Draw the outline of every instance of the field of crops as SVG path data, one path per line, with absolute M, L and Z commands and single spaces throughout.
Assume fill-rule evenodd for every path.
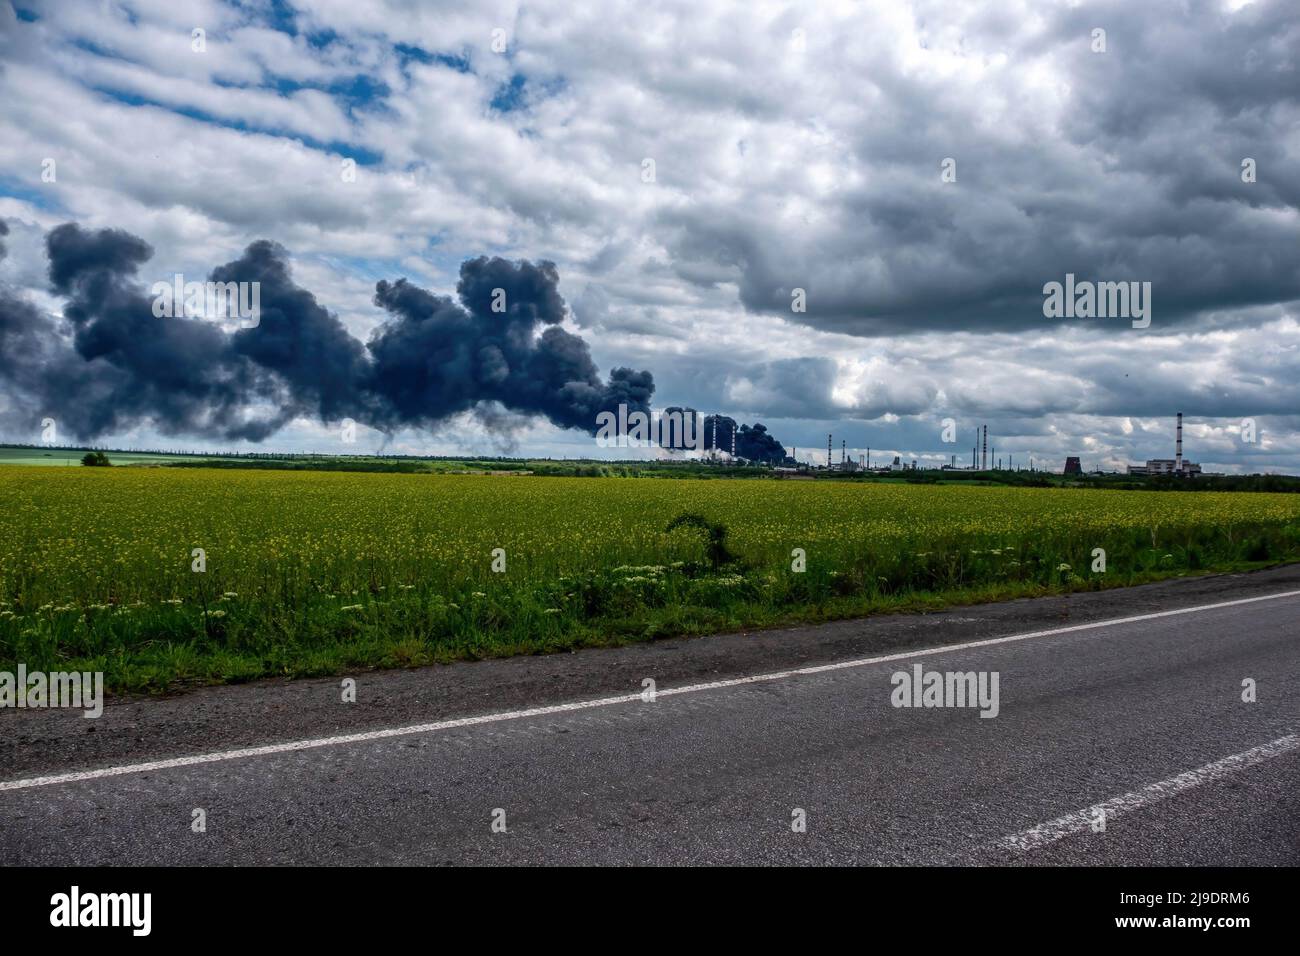
M 11 465 L 80 467 L 82 458 L 88 449 L 0 446 L 0 466 Z M 149 453 L 113 452 L 113 462 L 120 465 L 141 464 L 159 464 L 177 461 L 181 457 Z
M 646 639 L 662 636 L 1082 587 L 1101 587 L 1194 571 L 1300 559 L 1300 495 L 1138 492 L 806 482 L 457 476 L 180 469 L 40 469 L 0 465 L 0 670 L 22 660 L 31 668 L 104 670 L 111 688 L 159 689 L 181 682 L 239 680 L 274 674 L 303 675 Z M 665 530 L 683 512 L 726 528 L 723 559 L 711 558 L 705 532 L 693 526 Z M 1106 549 L 1106 572 L 1093 572 L 1095 547 Z M 806 552 L 806 571 L 792 571 L 793 549 Z M 203 549 L 204 571 L 195 571 L 194 549 Z

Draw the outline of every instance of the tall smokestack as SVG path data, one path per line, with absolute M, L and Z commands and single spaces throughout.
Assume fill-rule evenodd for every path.
M 828 433 L 827 460 L 827 464 L 826 466 L 829 471 L 833 466 L 832 452 L 833 444 L 833 435 Z
M 731 455 L 734 460 L 736 456 L 736 435 L 737 429 L 733 426 L 731 437 Z
M 983 433 L 981 457 L 981 470 L 987 470 L 988 458 L 988 425 L 983 425 Z
M 1181 474 L 1183 470 L 1182 431 L 1182 425 L 1183 415 L 1181 411 L 1177 413 L 1176 444 L 1175 473 Z
M 846 440 L 842 440 L 842 444 L 841 463 L 842 466 L 847 463 L 846 454 Z

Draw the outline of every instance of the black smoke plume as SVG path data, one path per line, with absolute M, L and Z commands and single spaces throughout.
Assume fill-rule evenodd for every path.
M 779 464 L 786 458 L 786 452 L 782 444 L 769 434 L 766 427 L 759 422 L 752 426 L 742 425 L 737 435 L 737 456 L 749 461 Z
M 732 449 L 732 438 L 737 428 L 737 423 L 732 417 L 721 415 L 707 415 L 704 419 L 704 430 L 703 443 L 706 451 L 717 450 L 730 453 Z
M 260 282 L 260 320 L 255 327 L 227 331 L 205 318 L 155 318 L 152 297 L 138 273 L 154 252 L 145 241 L 120 230 L 89 231 L 66 223 L 46 236 L 52 290 L 66 299 L 62 323 L 49 319 L 31 305 L 0 290 L 0 378 L 13 415 L 55 417 L 61 432 L 87 439 L 149 421 L 162 433 L 260 441 L 299 416 L 332 423 L 349 418 L 387 433 L 402 427 L 435 429 L 453 415 L 470 412 L 491 428 L 498 406 L 520 415 L 541 415 L 560 427 L 596 431 L 597 413 L 627 408 L 648 412 L 654 383 L 652 373 L 617 367 L 603 382 L 585 341 L 559 327 L 566 312 L 554 263 L 481 258 L 462 263 L 456 299 L 435 295 L 404 280 L 378 282 L 374 301 L 388 316 L 365 345 L 291 276 L 285 249 L 264 239 L 250 244 L 240 258 L 212 271 L 210 282 Z
M 785 460 L 786 454 L 784 447 L 768 431 L 765 425 L 756 422 L 752 427 L 748 425 L 738 425 L 735 419 L 722 415 L 707 415 L 703 421 L 703 444 L 706 451 L 716 449 L 729 454 L 732 450 L 732 442 L 734 434 L 736 456 L 747 461 L 778 464 Z

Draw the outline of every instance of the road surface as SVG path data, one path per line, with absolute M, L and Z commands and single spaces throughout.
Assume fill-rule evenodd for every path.
M 162 729 L 148 733 L 149 714 L 281 690 L 218 689 L 215 696 L 132 703 L 129 719 L 78 722 L 66 715 L 47 737 L 35 722 L 53 715 L 23 713 L 24 752 L 8 759 L 28 771 L 0 776 L 0 864 L 905 864 L 1300 865 L 1300 582 L 1285 568 L 1269 577 L 1242 575 L 1179 587 L 1137 589 L 1092 596 L 1064 619 L 1052 602 L 1024 602 L 942 615 L 826 625 L 839 638 L 870 626 L 906 632 L 923 645 L 927 618 L 937 621 L 933 645 L 854 656 L 806 651 L 801 665 L 675 680 L 659 646 L 583 653 L 583 668 L 618 661 L 618 692 L 523 701 L 493 711 L 490 694 L 465 711 L 387 725 L 364 723 L 308 734 L 291 719 L 264 718 L 262 734 L 240 742 L 213 729 L 211 748 L 191 734 L 182 747 Z M 982 718 L 977 707 L 894 707 L 894 674 L 924 671 L 998 674 L 998 715 Z M 457 675 L 454 667 L 361 681 L 361 693 Z M 555 665 L 533 660 L 465 665 L 475 681 Z M 677 657 L 711 653 L 708 641 L 745 640 L 733 635 L 671 646 Z M 336 699 L 337 681 L 282 691 Z M 102 723 L 99 759 L 83 763 L 93 723 Z M 805 648 L 817 646 L 818 628 L 801 629 Z M 649 701 L 636 674 L 657 681 Z M 1245 681 L 1254 681 L 1256 701 L 1242 700 Z

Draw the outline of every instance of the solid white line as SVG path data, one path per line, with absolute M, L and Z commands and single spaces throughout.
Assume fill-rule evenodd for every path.
M 625 695 L 518 710 L 331 737 L 313 738 L 254 747 L 9 781 L 0 781 L 0 791 L 9 791 L 190 766 L 426 733 L 509 720 L 544 716 L 609 706 L 643 700 L 640 692 Z M 1137 622 L 1299 596 L 1300 589 L 1285 592 L 1113 619 L 1001 637 L 744 677 L 658 690 L 656 697 L 666 697 L 758 683 L 948 653 Z
M 1109 822 L 1122 815 L 1140 810 L 1205 784 L 1213 782 L 1300 748 L 1300 736 L 1289 735 L 1249 750 L 1224 758 L 1137 790 L 1044 823 L 1024 831 L 1003 838 L 992 845 L 994 849 L 1008 850 L 1020 854 L 1037 849 L 1069 836 L 1090 831 L 1097 820 Z

